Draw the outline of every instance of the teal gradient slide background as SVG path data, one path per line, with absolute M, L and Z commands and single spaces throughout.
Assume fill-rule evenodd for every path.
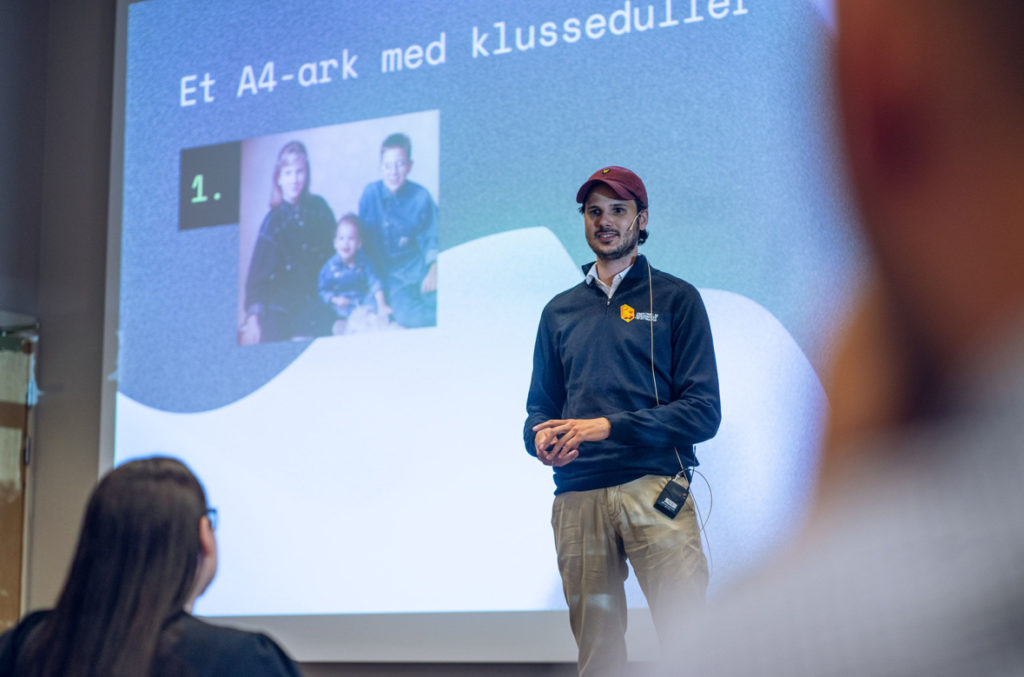
M 543 2 L 343 3 L 337 1 L 216 3 L 188 0 L 153 0 L 128 5 L 118 303 L 117 361 L 106 370 L 117 377 L 115 461 L 162 451 L 183 457 L 202 475 L 221 514 L 221 575 L 198 609 L 216 615 L 562 609 L 548 520 L 552 485 L 548 471 L 523 451 L 520 436 L 536 321 L 547 298 L 579 280 L 578 266 L 590 260 L 573 196 L 588 174 L 607 163 L 629 166 L 645 179 L 650 199 L 650 241 L 642 248 L 653 264 L 700 287 L 711 315 L 723 385 L 723 427 L 717 439 L 697 449 L 716 501 L 709 532 L 715 563 L 713 586 L 726 585 L 784 540 L 802 516 L 827 403 L 819 380 L 842 315 L 859 280 L 862 263 L 836 158 L 827 55 L 833 30 L 819 3 L 803 0 Z M 240 224 L 178 230 L 181 150 L 424 113 L 437 120 L 437 135 L 408 178 L 429 184 L 440 209 L 439 320 L 436 328 L 241 347 L 237 344 Z M 336 215 L 355 209 L 350 199 L 372 175 L 341 191 L 314 164 L 311 192 L 327 196 Z M 245 87 L 246 67 L 258 78 L 274 62 L 275 88 Z M 402 49 L 403 69 L 383 72 L 391 48 Z M 710 500 L 698 479 L 698 503 Z

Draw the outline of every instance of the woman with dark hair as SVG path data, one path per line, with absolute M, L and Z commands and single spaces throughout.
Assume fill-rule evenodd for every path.
M 334 214 L 325 199 L 309 192 L 310 170 L 307 150 L 300 141 L 290 141 L 279 152 L 272 179 L 270 210 L 262 222 L 249 266 L 245 294 L 245 318 L 239 330 L 239 343 L 250 344 L 329 334 L 334 319 L 319 300 L 317 283 L 320 269 L 333 254 Z
M 295 665 L 270 637 L 204 623 L 190 614 L 193 603 L 211 582 L 217 569 L 217 550 L 212 519 L 216 513 L 207 507 L 205 493 L 199 481 L 185 465 L 173 458 L 157 457 L 128 462 L 103 477 L 90 498 L 70 572 L 54 610 L 31 613 L 20 624 L 0 638 L 0 675 L 27 675 L 43 677 L 135 677 L 244 675 L 248 677 L 299 675 Z

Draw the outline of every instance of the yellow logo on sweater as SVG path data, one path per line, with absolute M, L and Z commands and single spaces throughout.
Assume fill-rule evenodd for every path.
M 622 304 L 620 307 L 620 313 L 621 319 L 627 322 L 631 322 L 635 317 L 635 310 L 630 306 L 626 304 Z

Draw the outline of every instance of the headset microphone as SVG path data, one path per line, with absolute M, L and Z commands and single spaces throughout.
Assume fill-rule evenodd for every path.
M 631 223 L 627 228 L 627 232 L 628 231 L 632 230 L 635 226 L 637 220 L 638 220 L 640 213 L 637 214 L 637 215 Z

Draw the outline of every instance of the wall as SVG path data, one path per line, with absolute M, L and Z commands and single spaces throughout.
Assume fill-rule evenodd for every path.
M 74 541 L 84 501 L 98 471 L 100 357 L 101 353 L 110 126 L 111 73 L 113 56 L 114 1 L 52 0 L 44 31 L 46 53 L 42 199 L 39 230 L 38 307 L 40 334 L 37 377 L 43 393 L 37 409 L 35 454 L 30 470 L 32 495 L 29 552 L 28 600 L 30 608 L 51 604 L 62 582 Z M 32 0 L 17 0 L 25 6 Z
M 6 1 L 0 5 L 0 128 L 0 189 L 0 309 L 34 316 L 37 311 L 37 288 L 39 257 L 39 225 L 42 190 L 42 156 L 46 39 L 47 3 L 21 0 Z

